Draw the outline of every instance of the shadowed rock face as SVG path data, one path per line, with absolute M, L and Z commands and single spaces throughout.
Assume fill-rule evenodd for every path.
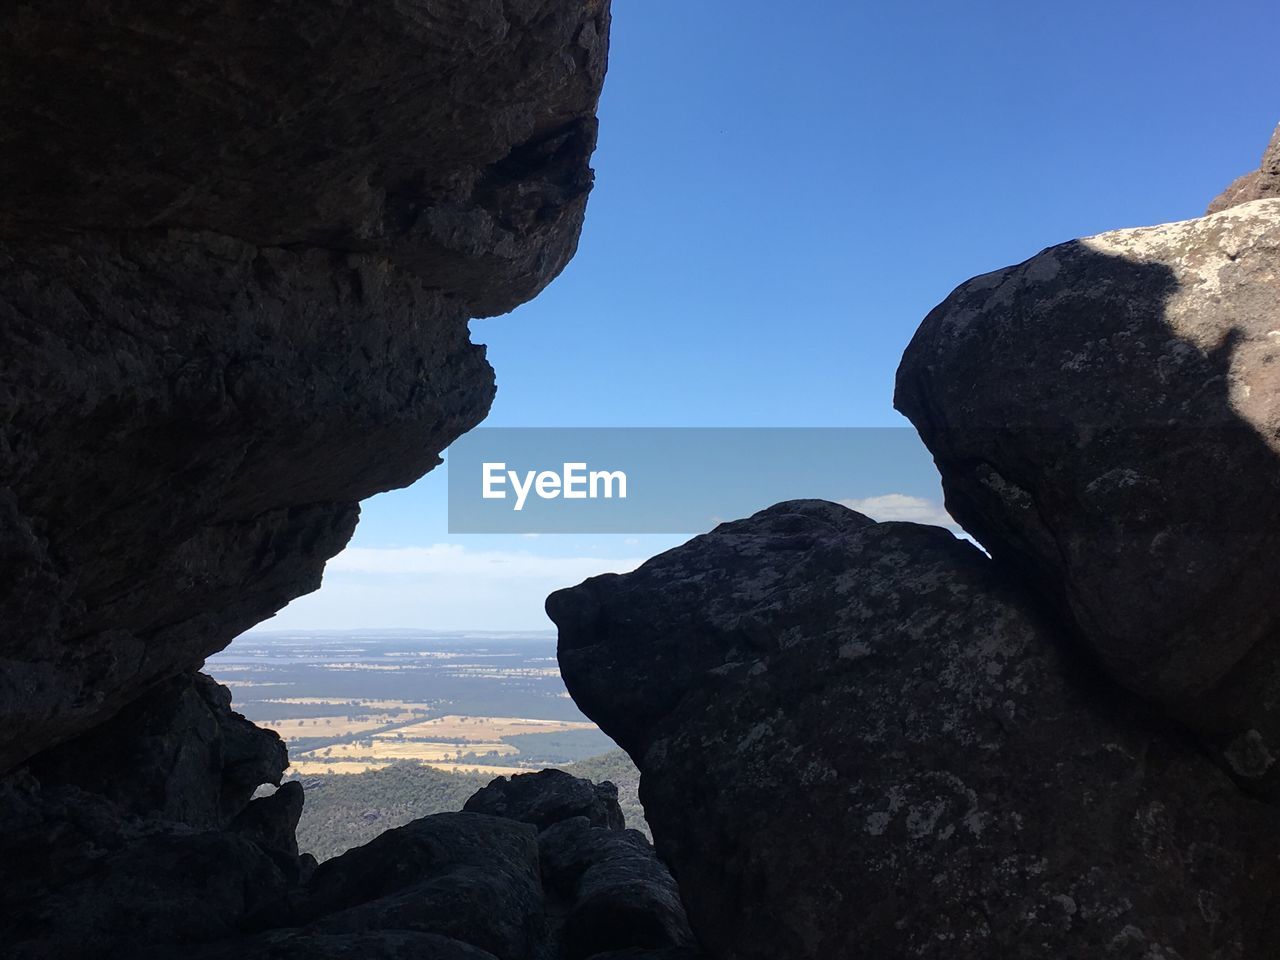
M 560 666 L 575 701 L 631 754 L 642 771 L 641 796 L 659 849 L 680 883 L 693 927 L 712 957 L 867 957 L 946 958 L 1153 957 L 1254 958 L 1272 951 L 1280 930 L 1270 903 L 1279 876 L 1276 811 L 1242 795 L 1228 777 L 1177 734 L 1151 722 L 1132 698 L 1060 652 L 1056 638 L 992 560 L 939 528 L 876 522 L 834 504 L 798 500 L 719 527 L 627 574 L 598 577 L 549 597 L 547 610 L 560 629 Z
M 895 403 L 913 422 L 938 462 L 951 515 L 1058 609 L 1117 682 L 1165 707 L 1213 740 L 1235 773 L 1264 790 L 1273 791 L 1280 744 L 1280 607 L 1274 602 L 1280 575 L 1280 217 L 1280 200 L 1260 200 L 1195 221 L 1105 234 L 1055 247 L 1020 265 L 970 280 L 928 316 L 908 348 L 898 373 Z
M 298 853 L 294 833 L 304 800 L 301 783 L 289 780 L 276 793 L 234 805 L 216 786 L 254 755 L 267 767 L 282 751 L 274 735 L 254 728 L 209 696 L 207 677 L 163 686 L 105 726 L 97 743 L 75 741 L 52 751 L 57 760 L 28 765 L 0 778 L 0 941 L 14 960 L 108 960 L 127 955 L 159 960 L 226 957 L 495 958 L 499 960 L 581 960 L 611 951 L 632 951 L 633 960 L 698 960 L 682 902 L 670 873 L 641 833 L 623 829 L 615 790 L 554 771 L 497 780 L 481 793 L 476 804 L 505 813 L 446 813 L 415 820 L 321 865 Z M 223 732 L 213 735 L 191 716 L 203 709 Z M 102 776 L 112 758 L 123 763 L 119 783 Z M 254 742 L 237 744 L 239 723 L 257 733 Z M 87 767 L 78 777 L 68 773 L 77 759 Z M 90 749 L 108 748 L 96 767 Z
M 673 879 L 642 834 L 621 828 L 621 812 L 608 783 L 595 785 L 556 771 L 498 779 L 478 795 L 475 806 L 505 810 L 500 814 L 466 812 L 432 815 L 391 831 L 318 867 L 309 881 L 289 893 L 286 904 L 266 915 L 267 925 L 278 929 L 214 945 L 193 954 L 198 958 L 346 956 L 361 957 L 495 957 L 499 960 L 584 960 L 617 952 L 634 960 L 699 960 Z M 570 797 L 589 798 L 592 814 L 576 815 Z
M 46 752 L 30 764 L 31 771 L 42 781 L 78 788 L 107 798 L 135 817 L 157 817 L 199 829 L 223 828 L 244 811 L 257 787 L 267 783 L 278 785 L 288 764 L 286 747 L 275 731 L 259 728 L 231 709 L 231 692 L 203 674 L 168 679 L 89 734 Z
M 440 450 L 487 414 L 494 374 L 468 334 L 468 319 L 505 312 L 538 293 L 573 256 L 585 209 L 609 26 L 608 0 L 288 0 L 258 5 L 219 0 L 11 3 L 0 18 L 0 636 L 0 942 L 14 958 L 377 957 L 530 960 L 617 950 L 689 951 L 691 939 L 673 880 L 641 836 L 622 832 L 616 790 L 557 775 L 490 789 L 487 804 L 535 812 L 537 824 L 560 827 L 556 876 L 544 881 L 538 828 L 515 817 L 459 813 L 418 821 L 321 866 L 298 852 L 295 830 L 305 799 L 299 782 L 252 800 L 259 784 L 278 783 L 288 760 L 281 739 L 232 712 L 229 692 L 195 671 L 206 655 L 317 584 L 324 564 L 350 537 L 362 497 L 411 482 L 438 463 Z
M 70 741 L 0 779 L 0 937 L 6 956 L 25 958 L 104 957 L 150 945 L 203 941 L 236 935 L 247 918 L 272 909 L 310 865 L 299 857 L 293 834 L 303 805 L 300 784 L 288 784 L 274 795 L 250 801 L 255 785 L 279 779 L 287 762 L 283 742 L 272 732 L 259 729 L 229 709 L 230 693 L 204 676 L 167 680 L 87 736 Z
M 0 19 L 0 581 L 0 770 L 103 721 L 157 681 L 194 668 L 238 633 L 318 585 L 323 564 L 350 538 L 361 498 L 411 482 L 438 463 L 439 450 L 483 418 L 494 394 L 493 373 L 467 331 L 467 319 L 506 311 L 539 292 L 573 255 L 591 182 L 594 114 L 607 59 L 608 3 L 502 0 L 288 0 L 263 6 L 218 0 L 136 0 L 107 6 L 51 0 L 8 5 Z
M 1260 199 L 1280 199 L 1280 126 L 1278 126 L 1265 152 L 1259 169 L 1242 176 L 1235 181 L 1218 197 L 1210 205 L 1206 213 L 1212 214 L 1249 201 Z
M 619 830 L 625 829 L 625 819 L 619 805 L 617 787 L 608 782 L 597 785 L 559 770 L 546 770 L 539 772 L 496 779 L 469 799 L 464 810 L 502 817 L 531 824 L 540 829 L 570 818 L 584 817 L 591 826 Z
M 514 821 L 467 813 L 447 813 L 426 817 L 394 830 L 319 866 L 307 886 L 298 894 L 291 921 L 299 926 L 310 923 L 324 933 L 357 933 L 381 929 L 437 933 L 466 941 L 504 960 L 523 960 L 546 935 L 536 832 L 531 826 Z

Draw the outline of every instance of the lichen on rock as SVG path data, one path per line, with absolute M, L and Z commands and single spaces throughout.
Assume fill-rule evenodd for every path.
M 1280 612 L 1273 600 L 1280 571 L 1280 445 L 1280 200 L 1254 200 L 1198 220 L 1114 232 L 1053 247 L 1026 262 L 964 284 L 927 317 L 906 351 L 899 373 L 895 403 L 915 424 L 942 474 L 948 509 L 995 557 L 1049 603 L 1113 678 L 1204 735 L 1214 748 L 1238 754 L 1245 737 L 1259 737 L 1268 754 L 1280 752 Z M 1255 764 L 1236 767 L 1259 792 L 1276 793 L 1278 770 Z
M 1181 957 L 1250 958 L 1262 955 L 1278 934 L 1267 907 L 1278 873 L 1280 812 L 1251 800 L 1190 742 L 1076 656 L 1038 609 L 992 560 L 942 529 L 904 523 L 877 523 L 833 503 L 799 500 L 729 523 L 649 561 L 631 574 L 598 577 L 548 598 L 548 611 L 560 629 L 560 665 L 574 700 L 630 753 L 642 771 L 641 795 L 658 849 L 679 878 L 693 927 L 713 956 L 1010 958 L 1144 956 L 1115 946 L 1138 929 L 1144 949 Z

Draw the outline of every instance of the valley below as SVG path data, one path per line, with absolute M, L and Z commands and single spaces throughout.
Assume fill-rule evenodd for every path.
M 555 767 L 595 780 L 614 780 L 628 825 L 649 833 L 637 795 L 638 773 L 626 755 L 573 705 L 561 680 L 552 633 L 449 633 L 426 631 L 257 632 L 248 633 L 208 660 L 206 670 L 232 691 L 234 709 L 256 724 L 276 731 L 288 746 L 290 763 L 285 780 L 302 780 L 306 801 L 298 832 L 300 849 L 325 860 L 421 816 L 460 809 L 468 797 L 494 779 Z

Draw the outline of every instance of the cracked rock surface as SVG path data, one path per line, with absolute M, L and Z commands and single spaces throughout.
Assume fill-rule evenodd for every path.
M 978 549 L 937 527 L 876 522 L 834 503 L 795 500 L 728 524 L 649 561 L 632 574 L 599 576 L 548 598 L 548 611 L 560 629 L 560 666 L 576 702 L 630 753 L 642 771 L 641 796 L 658 848 L 680 884 L 693 928 L 711 956 L 743 958 L 810 957 L 1032 958 L 1255 958 L 1269 954 L 1280 935 L 1273 899 L 1280 872 L 1280 812 L 1247 796 L 1178 729 L 1169 727 L 1073 653 L 1007 575 Z

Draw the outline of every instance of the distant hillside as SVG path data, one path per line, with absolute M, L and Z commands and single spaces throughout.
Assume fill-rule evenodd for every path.
M 369 841 L 383 832 L 423 816 L 461 809 L 468 797 L 492 780 L 491 776 L 448 772 L 405 761 L 377 771 L 344 775 L 320 775 L 300 777 L 305 787 L 305 807 L 297 833 L 300 850 L 325 860 Z M 610 780 L 619 787 L 619 801 L 629 826 L 649 834 L 637 796 L 639 773 L 623 751 L 618 750 L 561 767 L 566 771 L 594 781 Z

